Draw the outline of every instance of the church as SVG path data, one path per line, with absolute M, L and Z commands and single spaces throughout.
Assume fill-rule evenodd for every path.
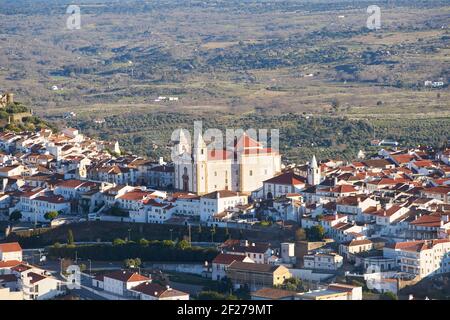
M 182 132 L 181 133 L 175 149 L 178 154 L 177 161 L 175 161 L 175 188 L 185 192 L 192 192 L 201 195 L 209 193 L 214 191 L 225 190 L 249 194 L 263 185 L 263 181 L 273 177 L 281 172 L 281 156 L 278 151 L 272 149 L 253 139 L 244 133 L 239 138 L 235 137 L 233 143 L 222 149 L 217 149 L 208 147 L 201 134 L 197 135 L 191 152 L 190 146 Z

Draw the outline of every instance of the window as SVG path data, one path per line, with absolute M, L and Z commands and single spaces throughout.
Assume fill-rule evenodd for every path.
M 250 169 L 249 175 L 252 176 L 253 175 L 253 171 L 251 170 Z

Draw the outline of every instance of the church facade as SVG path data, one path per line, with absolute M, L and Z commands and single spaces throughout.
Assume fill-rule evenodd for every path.
M 233 145 L 220 149 L 209 148 L 200 133 L 194 141 L 194 146 L 191 150 L 183 136 L 181 135 L 175 150 L 178 154 L 178 161 L 175 161 L 175 188 L 185 192 L 192 192 L 200 195 L 222 190 L 227 190 L 249 194 L 253 191 L 263 186 L 263 181 L 268 179 L 281 172 L 281 156 L 277 151 L 270 148 L 265 147 L 257 141 L 244 134 L 239 138 L 235 138 Z

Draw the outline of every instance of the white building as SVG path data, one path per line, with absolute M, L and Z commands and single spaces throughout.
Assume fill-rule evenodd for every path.
M 298 175 L 293 172 L 286 172 L 279 175 L 264 181 L 263 184 L 263 197 L 267 199 L 271 199 L 280 197 L 285 196 L 288 194 L 299 193 L 306 185 L 306 179 Z
M 229 254 L 221 253 L 213 259 L 212 264 L 212 280 L 216 280 L 218 281 L 226 277 L 226 271 L 229 266 L 235 261 L 254 263 L 254 261 L 250 258 L 244 255 L 233 254 Z
M 102 281 L 97 278 L 93 281 L 94 286 L 97 285 L 98 287 L 103 286 L 104 291 L 118 295 L 123 296 L 130 295 L 129 289 L 130 290 L 140 284 L 150 280 L 149 278 L 133 272 L 125 271 L 120 270 L 115 272 L 108 273 L 103 276 L 103 284 L 101 285 L 98 283 Z
M 308 269 L 330 270 L 334 271 L 342 267 L 343 263 L 343 257 L 335 253 L 318 253 L 311 255 L 304 255 L 304 267 Z
M 432 275 L 450 272 L 450 239 L 440 239 L 436 240 L 425 240 L 417 241 L 399 242 L 392 246 L 387 246 L 383 248 L 383 256 L 389 258 L 395 258 L 402 272 L 406 272 L 423 278 Z
M 224 212 L 225 210 L 229 210 L 233 209 L 238 205 L 244 205 L 248 204 L 248 196 L 236 192 L 225 190 L 215 191 L 205 195 L 201 196 L 200 201 L 200 221 L 206 222 L 212 219 L 214 215 Z
M 11 243 L 6 243 L 0 244 L 0 261 L 22 261 L 22 249 L 19 243 L 15 242 Z

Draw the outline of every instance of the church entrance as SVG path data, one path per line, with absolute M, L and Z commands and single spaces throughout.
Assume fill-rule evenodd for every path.
M 182 177 L 183 183 L 183 191 L 188 192 L 189 190 L 189 176 L 187 170 L 186 166 L 185 168 L 184 166 L 184 172 Z

